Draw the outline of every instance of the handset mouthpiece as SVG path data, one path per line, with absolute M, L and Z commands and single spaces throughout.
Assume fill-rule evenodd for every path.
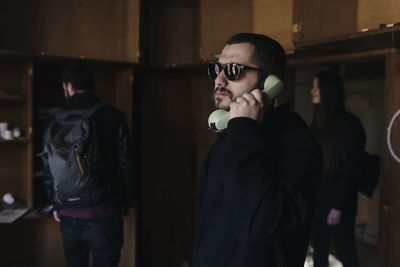
M 221 109 L 218 109 L 216 110 L 209 115 L 208 122 L 209 128 L 215 132 L 220 132 L 226 129 L 229 121 L 229 112 L 225 110 Z
M 264 81 L 264 86 L 263 93 L 265 93 L 268 99 L 271 100 L 272 100 L 281 94 L 284 89 L 284 87 L 283 83 L 280 78 L 279 78 L 275 75 L 270 74 Z

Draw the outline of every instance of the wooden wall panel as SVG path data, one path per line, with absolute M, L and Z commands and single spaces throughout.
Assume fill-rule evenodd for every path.
M 133 86 L 134 78 L 132 70 L 126 69 L 127 70 L 122 70 L 116 73 L 115 97 L 116 101 L 115 105 L 118 109 L 122 111 L 127 120 L 130 127 L 132 127 L 133 109 Z
M 142 205 L 142 251 L 139 252 L 143 259 L 142 265 L 150 267 L 167 266 L 180 266 L 184 260 L 189 260 L 192 252 L 194 235 L 195 209 L 195 199 L 196 195 L 195 188 L 193 131 L 191 122 L 193 105 L 192 101 L 190 81 L 185 73 L 162 73 L 160 74 L 149 74 L 144 77 L 141 100 L 141 149 Z
M 393 159 L 389 152 L 387 145 L 385 145 L 383 152 L 383 171 L 381 183 L 381 204 L 379 241 L 379 266 L 383 267 L 400 266 L 400 255 L 398 252 L 400 249 L 400 200 L 400 164 Z M 400 52 L 387 56 L 386 67 L 384 97 L 384 125 L 387 127 L 396 111 L 400 109 Z M 391 134 L 391 140 L 392 146 L 397 155 L 400 155 L 400 139 L 397 137 L 400 136 L 400 119 L 398 118 L 394 123 Z M 384 142 L 386 144 L 386 133 Z
M 227 39 L 237 32 L 252 32 L 252 2 L 236 0 L 231 1 L 227 0 L 218 1 L 208 0 L 200 0 L 198 4 L 190 2 L 186 4 L 181 3 L 181 1 L 153 1 L 146 4 L 146 28 L 144 35 L 146 51 L 145 62 L 152 67 L 166 67 L 178 65 L 184 65 L 197 64 L 204 60 L 214 59 L 213 55 L 220 53 Z
M 146 9 L 147 14 L 146 19 L 147 28 L 144 35 L 147 41 L 146 48 L 146 64 L 153 67 L 164 67 L 169 66 L 190 64 L 196 61 L 195 56 L 195 49 L 196 45 L 195 40 L 195 31 L 194 31 L 196 23 L 195 9 L 188 7 L 149 3 Z
M 372 29 L 378 29 L 381 23 L 385 24 L 396 23 L 400 22 L 400 0 L 358 0 L 357 26 L 358 31 L 365 28 Z
M 208 118 L 211 112 L 211 97 L 213 92 L 214 84 L 212 80 L 206 75 L 205 70 L 203 74 L 200 70 L 197 75 L 192 76 L 192 103 L 195 103 L 192 107 L 192 123 L 194 131 L 194 135 L 195 151 L 194 155 L 195 159 L 195 169 L 196 187 L 198 184 L 200 174 L 200 170 L 202 166 L 204 159 L 212 144 L 216 139 L 216 134 L 208 129 Z
M 292 40 L 292 34 L 293 28 L 292 24 L 293 12 L 293 0 L 253 0 L 253 32 L 267 35 L 277 40 L 284 48 L 287 53 L 293 52 L 294 48 Z
M 15 127 L 21 128 L 24 140 L 16 140 L 8 141 L 0 140 L 1 159 L 0 170 L 0 196 L 8 192 L 12 193 L 18 198 L 25 200 L 28 207 L 33 207 L 32 196 L 32 145 L 30 141 L 32 125 L 32 75 L 31 62 L 27 61 L 17 60 L 13 62 L 4 61 L 0 66 L 0 122 L 8 122 L 8 129 L 11 130 Z M 17 96 L 17 99 L 9 100 L 3 95 L 11 94 Z
M 195 225 L 197 190 L 199 174 L 204 158 L 216 136 L 213 132 L 208 130 L 207 120 L 211 110 L 211 97 L 213 89 L 213 83 L 208 77 L 204 68 L 195 67 L 190 69 L 165 71 L 158 73 L 146 74 L 143 82 L 142 95 L 140 100 L 142 121 L 141 130 L 142 191 L 143 197 L 142 204 L 143 246 L 141 254 L 143 258 L 142 265 L 150 267 L 167 266 L 182 266 L 183 261 L 189 261 L 192 254 L 195 235 Z
M 232 0 L 221 0 L 217 1 L 213 0 L 200 0 L 200 7 L 199 16 L 200 30 L 199 34 L 200 42 L 200 57 L 202 60 L 215 59 L 212 55 L 219 54 L 227 40 L 234 34 L 242 32 L 252 32 L 253 28 L 253 22 L 252 13 L 253 15 L 252 1 Z
M 100 99 L 104 104 L 114 106 L 116 105 L 116 73 L 115 69 L 106 67 L 93 67 L 94 75 L 94 92 Z
M 52 55 L 56 55 L 135 62 L 139 62 L 139 0 L 117 0 L 113 1 L 103 0 L 40 0 L 36 1 L 22 0 L 4 2 L 0 11 L 0 36 L 1 34 L 0 48 L 5 49 L 40 53 L 41 52 Z
M 9 192 L 13 194 L 19 198 L 25 198 L 24 184 L 26 179 L 25 174 L 22 169 L 23 169 L 25 157 L 24 156 L 26 152 L 26 144 L 16 144 L 8 143 L 10 144 L 0 143 L 0 171 L 1 175 L 0 184 L 0 196 L 2 196 L 6 193 Z
M 2 1 L 0 9 L 0 48 L 2 49 L 22 51 L 28 51 L 37 50 L 37 43 L 40 39 L 38 35 L 40 27 L 36 12 L 38 5 L 37 6 L 38 1 L 20 0 L 14 1 Z
M 331 1 L 311 0 L 294 0 L 295 9 L 296 14 L 294 16 L 294 24 L 297 24 L 299 28 L 299 32 L 294 37 L 295 45 L 301 45 L 305 43 L 316 42 L 321 42 L 327 39 L 342 36 L 356 32 L 357 14 L 357 0 L 335 0 Z

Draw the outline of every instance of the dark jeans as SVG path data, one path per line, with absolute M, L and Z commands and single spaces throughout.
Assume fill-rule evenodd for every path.
M 63 239 L 64 249 L 66 259 L 68 267 L 87 267 L 89 260 L 89 251 L 93 257 L 93 267 L 117 267 L 120 259 L 120 253 L 123 242 L 123 227 L 122 218 L 119 214 L 102 219 L 89 220 L 87 219 L 76 219 L 65 216 L 61 217 L 60 227 Z
M 351 215 L 349 216 L 343 216 L 340 224 L 335 226 L 329 226 L 323 218 L 314 221 L 313 228 L 314 266 L 317 267 L 328 267 L 328 257 L 331 240 L 333 239 L 338 258 L 342 263 L 344 267 L 358 267 L 358 259 L 355 244 L 355 217 Z

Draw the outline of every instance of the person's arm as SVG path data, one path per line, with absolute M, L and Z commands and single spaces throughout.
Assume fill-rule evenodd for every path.
M 360 122 L 357 120 L 346 120 L 341 126 L 341 131 L 339 134 L 339 161 L 338 170 L 339 174 L 337 178 L 338 180 L 335 189 L 335 195 L 332 208 L 338 211 L 342 211 L 344 207 L 357 189 L 362 169 L 362 159 L 365 147 L 365 133 Z
M 224 200 L 227 211 L 230 216 L 237 238 L 247 241 L 259 240 L 286 233 L 300 225 L 305 220 L 307 209 L 301 194 L 293 185 L 293 181 L 297 179 L 296 177 L 276 177 L 274 171 L 266 167 L 267 152 L 265 150 L 264 137 L 257 135 L 257 123 L 254 119 L 240 117 L 231 119 L 228 125 L 228 138 L 224 148 L 223 164 L 222 169 L 226 170 L 224 184 Z M 295 175 L 302 176 L 306 167 L 300 162 L 310 156 L 308 141 L 297 133 L 287 136 L 287 144 L 280 148 L 282 155 L 272 155 L 280 158 L 278 162 L 284 165 L 285 160 L 290 162 L 294 159 L 299 159 L 300 163 L 292 166 L 287 165 Z
M 125 182 L 126 186 L 125 191 L 126 189 L 126 199 L 130 208 L 137 206 L 138 194 L 138 181 L 134 174 L 133 164 L 134 164 L 133 160 L 133 156 L 132 147 L 129 139 L 129 131 L 127 126 L 125 123 L 121 123 L 118 130 L 118 161 L 121 174 Z

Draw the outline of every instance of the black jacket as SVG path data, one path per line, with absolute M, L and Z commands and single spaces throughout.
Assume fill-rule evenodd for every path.
M 93 117 L 96 124 L 96 128 L 99 141 L 100 154 L 105 168 L 104 169 L 109 180 L 112 189 L 103 202 L 119 206 L 121 205 L 133 207 L 136 203 L 138 186 L 137 181 L 133 174 L 133 163 L 131 147 L 129 140 L 129 131 L 125 119 L 120 111 L 110 106 L 105 106 L 95 113 Z M 65 107 L 66 110 L 79 109 L 86 109 L 101 101 L 93 94 L 89 93 L 76 93 L 70 98 Z M 53 200 L 54 191 L 53 184 L 53 179 L 51 174 L 45 156 L 44 159 L 44 180 L 47 193 L 50 200 Z M 52 115 L 46 123 L 45 130 L 54 118 Z
M 357 211 L 358 194 L 357 192 L 360 181 L 363 165 L 363 157 L 365 149 L 366 137 L 364 129 L 359 119 L 351 113 L 345 112 L 339 116 L 335 124 L 335 130 L 336 134 L 335 138 L 336 154 L 336 166 L 334 171 L 330 172 L 323 171 L 322 174 L 321 184 L 318 190 L 316 209 L 319 217 L 325 222 L 329 211 L 333 208 L 341 211 L 344 216 L 348 215 L 355 216 Z
M 277 107 L 267 112 L 260 126 L 253 120 L 246 118 L 237 118 L 230 120 L 226 133 L 220 134 L 207 156 L 202 169 L 199 187 L 197 233 L 191 267 L 240 267 L 268 267 L 303 266 L 310 230 L 311 206 L 321 168 L 322 152 L 317 142 L 311 135 L 305 122 L 296 114 Z

